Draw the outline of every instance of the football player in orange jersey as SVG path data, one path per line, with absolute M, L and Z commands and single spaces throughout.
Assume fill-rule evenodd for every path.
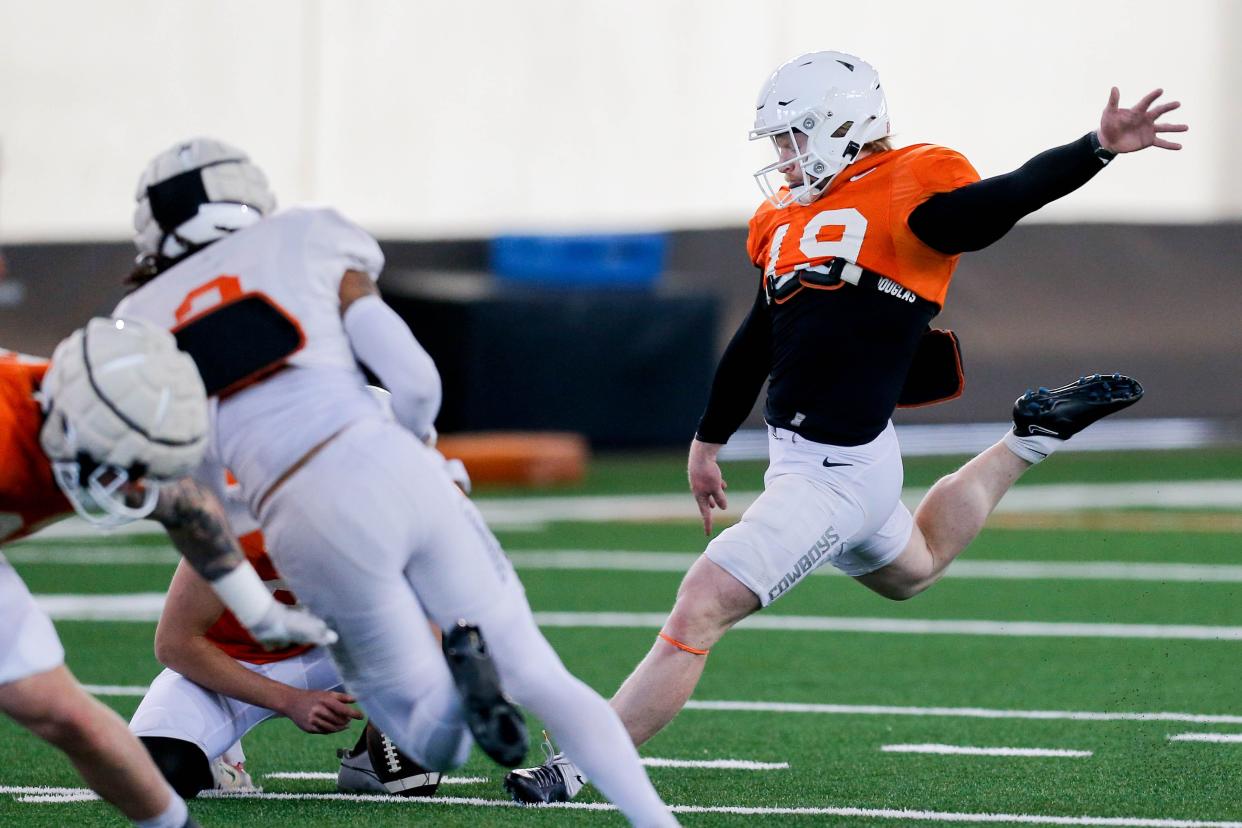
M 207 410 L 204 388 L 192 361 L 164 330 L 131 321 L 96 319 L 61 343 L 50 363 L 0 351 L 0 542 L 17 539 L 76 511 L 95 523 L 114 526 L 148 516 L 162 522 L 184 556 L 218 587 L 224 581 L 224 595 L 251 619 L 250 607 L 259 606 L 260 628 L 268 640 L 327 640 L 323 622 L 306 615 L 292 619 L 289 609 L 263 610 L 274 602 L 227 533 L 222 533 L 223 517 L 215 501 L 183 476 L 197 466 L 206 445 Z M 64 665 L 64 653 L 52 625 L 11 566 L 0 556 L 0 675 L 0 710 L 65 753 L 91 787 L 139 826 L 193 825 L 183 800 L 171 790 L 141 746 L 115 713 L 86 694 Z M 254 588 L 264 593 L 256 605 Z M 251 602 L 234 603 L 239 594 Z
M 770 458 L 764 492 L 735 525 L 714 538 L 680 585 L 674 608 L 650 651 L 611 700 L 632 738 L 640 745 L 670 722 L 697 686 L 710 648 L 737 622 L 770 604 L 823 564 L 831 564 L 885 597 L 904 601 L 930 586 L 979 531 L 991 510 L 1021 474 L 1091 422 L 1136 402 L 1143 389 L 1129 377 L 1096 375 L 1057 389 L 1029 392 L 1015 405 L 1013 432 L 932 488 L 913 516 L 900 501 L 903 465 L 890 418 L 896 406 L 929 404 L 958 396 L 963 381 L 956 337 L 927 324 L 941 309 L 959 254 L 996 242 L 1021 218 L 1084 184 L 1119 154 L 1151 147 L 1181 149 L 1161 136 L 1187 127 L 1157 122 L 1178 103 L 1154 105 L 1162 90 L 1153 91 L 1131 109 L 1120 108 L 1118 89 L 1112 90 L 1098 129 L 1070 144 L 1044 152 L 1009 174 L 982 180 L 965 158 L 951 149 L 925 144 L 893 149 L 886 103 L 876 71 L 863 60 L 836 51 L 800 55 L 778 68 L 761 90 L 752 139 L 772 139 L 778 159 L 755 174 L 767 199 L 751 219 L 747 253 L 761 274 L 753 308 L 722 356 L 689 456 L 688 479 L 709 537 L 713 509 L 726 507 L 725 482 L 715 458 L 722 446 L 745 419 L 766 379 Z M 544 802 L 570 799 L 584 784 L 580 770 L 546 744 L 548 763 L 508 774 L 505 786 L 518 801 Z

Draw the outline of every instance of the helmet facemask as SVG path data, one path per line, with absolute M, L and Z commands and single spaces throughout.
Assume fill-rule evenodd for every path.
M 750 130 L 750 140 L 770 138 L 779 157 L 783 154 L 778 138 L 784 137 L 790 145 L 802 151 L 787 159 L 779 159 L 754 173 L 754 177 L 765 198 L 778 209 L 794 203 L 809 204 L 823 195 L 839 172 L 855 160 L 861 148 L 860 144 L 851 139 L 856 124 L 852 121 L 845 121 L 836 126 L 827 138 L 821 135 L 831 124 L 831 112 L 821 114 L 813 111 L 807 111 L 794 123 L 785 123 L 761 129 Z M 798 165 L 802 180 L 801 185 L 789 186 L 783 171 L 794 164 Z
M 159 482 L 142 476 L 139 469 L 131 471 L 111 465 L 95 463 L 84 453 L 71 460 L 53 460 L 51 464 L 55 481 L 78 515 L 93 525 L 103 528 L 115 528 L 147 517 L 154 511 L 159 495 Z M 76 442 L 72 427 L 66 424 L 66 442 L 70 444 Z

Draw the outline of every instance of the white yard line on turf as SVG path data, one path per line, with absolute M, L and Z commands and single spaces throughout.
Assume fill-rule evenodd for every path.
M 997 513 L 1053 512 L 1127 508 L 1242 508 L 1242 481 L 1224 480 L 1220 481 L 1158 481 L 1137 483 L 1018 485 L 1006 494 L 997 507 Z M 475 499 L 487 522 L 496 527 L 558 521 L 616 521 L 696 519 L 694 505 L 689 493 L 681 494 L 649 495 L 541 497 L 517 499 Z M 730 493 L 730 513 L 736 518 L 754 501 L 759 492 Z M 903 492 L 902 501 L 912 508 L 924 497 L 926 489 L 909 488 Z
M 162 611 L 165 596 L 162 592 L 90 595 L 56 594 L 35 595 L 36 603 L 55 620 L 94 621 L 157 621 Z
M 931 634 L 1016 637 L 1042 637 L 1230 641 L 1242 641 L 1242 627 L 1182 625 L 919 619 L 777 615 L 752 615 L 737 626 L 745 630 L 835 632 L 924 635 Z M 157 621 L 165 599 L 161 593 L 136 593 L 125 595 L 35 595 L 37 604 L 55 620 Z M 668 616 L 663 613 L 585 612 L 535 612 L 535 620 L 541 627 L 653 629 L 661 627 Z
M 1055 512 L 1097 509 L 1139 508 L 1179 509 L 1184 508 L 1242 508 L 1242 481 L 1233 480 L 1157 481 L 1130 483 L 1017 485 L 1002 500 L 995 511 L 1002 513 Z M 489 525 L 508 529 L 559 521 L 697 520 L 693 501 L 687 492 L 651 495 L 602 495 L 513 498 L 476 497 L 475 501 Z M 98 537 L 98 530 L 76 518 L 58 522 L 37 534 L 38 539 Z M 112 531 L 111 535 L 162 535 L 163 529 L 152 521 L 140 521 Z M 730 513 L 735 517 L 753 502 L 759 492 L 730 492 Z M 904 491 L 902 500 L 911 506 L 919 502 L 927 490 L 911 488 Z
M 1188 733 L 1174 734 L 1167 735 L 1170 741 L 1198 742 L 1217 743 L 1242 743 L 1242 734 L 1236 733 L 1217 733 L 1189 732 Z
M 115 545 L 108 543 L 106 536 L 98 537 L 98 545 L 72 545 L 32 542 L 4 550 L 4 557 L 14 564 L 40 564 L 96 566 L 101 565 L 159 565 L 176 563 L 179 557 L 177 552 L 170 546 L 130 545 Z
M 80 792 L 74 793 L 40 794 L 20 795 L 14 796 L 15 801 L 22 803 L 35 804 L 69 803 L 74 802 L 84 802 L 98 800 L 100 797 L 92 791 L 84 789 Z
M 1084 580 L 1242 583 L 1242 565 L 1144 563 L 1097 561 L 1046 562 L 1042 561 L 1000 561 L 967 559 L 955 561 L 945 575 L 954 579 L 1047 580 Z M 697 558 L 698 554 L 612 550 L 531 550 L 510 552 L 509 557 L 520 570 L 589 570 L 602 571 L 685 572 Z M 815 571 L 816 575 L 842 574 L 833 567 L 823 567 Z
M 881 752 L 946 755 L 992 756 L 1005 757 L 1089 757 L 1093 755 L 1092 751 L 1060 749 L 962 746 L 929 743 L 925 744 L 896 744 L 882 745 Z
M 920 810 L 878 809 L 851 807 L 764 807 L 672 805 L 670 810 L 679 814 L 710 813 L 755 816 L 830 816 L 918 821 L 1077 826 L 1100 826 L 1108 828 L 1242 828 L 1242 822 L 1138 817 L 1105 817 L 991 813 L 958 813 Z M 413 807 L 450 805 L 502 808 L 526 807 L 510 801 L 472 797 L 403 797 L 376 795 L 257 792 L 220 797 L 232 799 L 339 801 L 372 804 L 401 804 Z M 46 796 L 86 791 L 81 789 L 0 786 L 0 794 Z M 582 811 L 616 811 L 615 806 L 604 803 L 568 802 L 539 806 L 543 809 Z
M 685 705 L 686 709 L 717 711 L 811 714 L 824 715 L 866 715 L 1033 720 L 1110 721 L 1160 721 L 1207 724 L 1242 724 L 1242 715 L 1171 712 L 1108 712 L 1086 711 L 990 709 L 986 708 L 890 706 L 752 701 L 692 700 Z
M 83 685 L 83 689 L 88 693 L 95 696 L 122 697 L 140 697 L 144 696 L 149 688 L 145 686 L 119 685 Z
M 967 707 L 932 707 L 863 705 L 727 700 L 691 700 L 686 705 L 686 709 L 713 711 L 768 712 L 825 715 L 865 715 L 1033 720 L 1107 721 L 1166 722 L 1242 725 L 1242 715 L 1190 713 L 1165 711 L 1155 712 L 1127 712 L 999 709 Z M 144 695 L 146 687 L 118 687 L 87 685 L 86 689 L 94 695 Z
M 662 768 L 724 769 L 729 770 L 783 770 L 791 767 L 785 762 L 761 762 L 749 760 L 731 759 L 703 760 L 689 760 L 648 757 L 643 757 L 639 760 L 644 766 Z
M 1103 561 L 1004 561 L 968 559 L 955 561 L 946 574 L 953 579 L 1022 580 L 1092 580 L 1158 582 L 1242 583 L 1242 566 L 1225 564 L 1143 563 Z M 561 549 L 512 551 L 509 555 L 515 565 L 521 570 L 574 570 L 684 573 L 698 557 L 698 553 L 616 550 Z M 32 543 L 5 552 L 6 557 L 14 564 L 103 565 L 159 565 L 176 563 L 177 555 L 171 548 L 133 545 L 92 547 Z M 814 575 L 842 574 L 831 566 L 815 570 Z
M 639 760 L 644 766 L 662 768 L 742 770 L 758 771 L 765 770 L 784 770 L 790 767 L 787 762 L 764 762 L 740 759 L 693 760 L 655 757 L 643 757 Z M 336 780 L 337 774 L 333 772 L 273 772 L 263 774 L 264 778 L 279 779 L 326 780 Z M 443 777 L 440 784 L 471 784 L 489 781 L 482 777 Z
M 339 775 L 335 772 L 273 772 L 261 774 L 264 778 L 271 779 L 300 780 L 328 780 L 335 781 Z M 457 777 L 445 776 L 440 778 L 440 784 L 451 785 L 479 784 L 492 781 L 485 777 Z
M 1242 627 L 1141 624 L 912 619 L 777 615 L 753 615 L 737 625 L 744 630 L 878 633 L 923 635 L 930 634 L 1018 637 L 1077 637 L 1140 639 L 1242 641 Z M 667 617 L 665 613 L 575 612 L 535 612 L 535 620 L 543 627 L 594 628 L 660 628 Z

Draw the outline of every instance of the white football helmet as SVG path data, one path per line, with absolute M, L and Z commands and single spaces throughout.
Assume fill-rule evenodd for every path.
M 766 198 L 778 209 L 795 202 L 808 205 L 822 195 L 840 171 L 854 160 L 863 145 L 890 135 L 890 126 L 885 98 L 876 70 L 863 60 L 845 53 L 826 51 L 801 55 L 780 66 L 763 86 L 757 101 L 755 127 L 749 134 L 751 139 L 786 137 L 796 153 L 762 168 L 754 176 Z M 802 182 L 783 194 L 779 191 L 787 185 L 781 169 L 793 164 L 800 165 Z M 799 133 L 804 136 L 804 145 L 798 142 Z
M 177 144 L 154 158 L 143 172 L 137 186 L 134 216 L 135 242 L 141 258 L 152 257 L 175 260 L 233 232 L 256 223 L 276 208 L 276 200 L 262 171 L 240 150 L 222 142 L 206 138 L 196 138 Z
M 148 516 L 156 505 L 160 483 L 184 477 L 199 465 L 208 441 L 208 409 L 204 386 L 192 358 L 178 349 L 174 338 L 168 331 L 140 321 L 96 318 L 60 343 L 54 353 L 39 394 L 46 418 L 40 433 L 41 446 L 52 463 L 55 480 L 76 511 L 87 520 L 100 526 L 115 526 Z M 143 482 L 141 504 L 126 502 L 135 495 L 129 482 Z

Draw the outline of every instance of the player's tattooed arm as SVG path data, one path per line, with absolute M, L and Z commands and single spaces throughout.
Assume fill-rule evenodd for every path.
M 228 525 L 223 509 L 214 494 L 190 477 L 161 487 L 159 501 L 151 517 L 163 525 L 173 543 L 192 568 L 203 578 L 209 582 L 215 581 L 245 563 L 246 559 Z
M 211 587 L 221 601 L 259 642 L 275 647 L 298 643 L 325 645 L 335 643 L 337 636 L 322 620 L 308 612 L 284 605 L 275 600 L 243 553 L 233 535 L 222 506 L 211 490 L 187 478 L 161 488 L 160 498 L 152 517 L 164 526 L 174 544 L 188 563 Z

